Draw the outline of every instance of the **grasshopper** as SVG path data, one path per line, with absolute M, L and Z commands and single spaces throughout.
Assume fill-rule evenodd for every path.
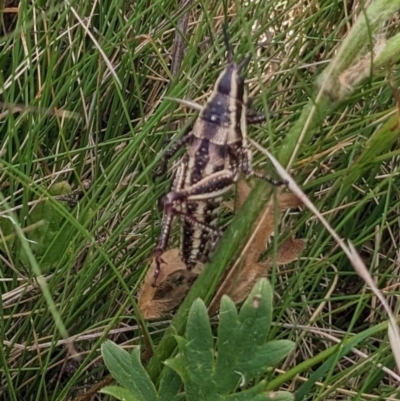
M 227 50 L 227 65 L 218 77 L 211 95 L 203 107 L 195 103 L 183 100 L 177 101 L 200 111 L 192 129 L 188 128 L 182 137 L 164 155 L 164 169 L 167 160 L 183 146 L 186 146 L 186 151 L 179 163 L 171 190 L 162 200 L 163 212 L 160 235 L 154 251 L 155 264 L 154 279 L 154 287 L 160 271 L 162 256 L 168 244 L 172 222 L 175 216 L 179 216 L 182 222 L 181 229 L 181 257 L 188 270 L 192 269 L 198 261 L 202 261 L 208 257 L 222 233 L 216 226 L 216 215 L 224 195 L 229 191 L 238 179 L 241 172 L 248 176 L 260 177 L 275 185 L 283 184 L 253 170 L 252 163 L 252 153 L 247 140 L 247 124 L 259 123 L 265 120 L 265 116 L 254 113 L 249 113 L 247 108 L 248 102 L 247 92 L 242 74 L 250 60 L 249 54 L 239 63 L 234 62 L 227 34 L 224 29 L 224 37 Z

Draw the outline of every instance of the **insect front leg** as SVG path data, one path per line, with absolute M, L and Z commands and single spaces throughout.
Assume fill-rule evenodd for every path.
M 285 181 L 280 180 L 276 180 L 266 175 L 257 172 L 253 170 L 252 163 L 252 151 L 248 148 L 244 148 L 242 154 L 241 166 L 243 173 L 247 176 L 252 176 L 260 178 L 268 182 L 272 185 L 276 186 L 287 185 L 287 182 Z
M 246 121 L 248 125 L 256 124 L 260 124 L 266 121 L 266 118 L 265 114 L 257 112 L 252 109 L 252 106 L 254 99 L 253 97 L 249 97 L 246 102 Z
M 184 220 L 194 227 L 196 227 L 200 228 L 204 231 L 208 232 L 213 238 L 217 238 L 217 239 L 222 235 L 222 231 L 204 223 L 200 221 L 194 217 L 188 214 L 181 212 L 177 211 L 177 214 L 181 216 L 183 220 Z
M 266 116 L 262 113 L 260 113 L 252 111 L 247 110 L 246 116 L 246 120 L 248 125 L 259 124 L 260 124 L 266 121 Z
M 155 172 L 155 176 L 159 176 L 165 174 L 165 173 L 167 169 L 168 160 L 183 146 L 187 143 L 191 135 L 191 129 L 192 129 L 191 125 L 187 127 L 186 128 L 182 136 L 178 140 L 173 143 L 171 147 L 164 152 L 161 161 L 159 169 Z

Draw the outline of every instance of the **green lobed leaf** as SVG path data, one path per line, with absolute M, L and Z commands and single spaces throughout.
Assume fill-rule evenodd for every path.
M 240 385 L 245 385 L 247 381 L 263 374 L 268 367 L 275 365 L 290 353 L 295 346 L 291 341 L 283 340 L 278 340 L 267 342 L 267 333 L 271 324 L 272 306 L 272 290 L 266 279 L 261 279 L 255 285 L 238 315 L 234 302 L 227 296 L 222 297 L 220 312 L 220 321 L 217 340 L 217 357 L 215 363 L 211 328 L 206 308 L 203 301 L 199 299 L 195 301 L 190 309 L 185 338 L 179 336 L 175 337 L 178 344 L 179 354 L 173 358 L 166 360 L 164 364 L 179 374 L 184 384 L 186 400 L 191 401 L 205 400 L 209 401 L 226 400 L 273 400 L 265 390 L 267 384 L 263 381 L 244 391 L 230 395 Z M 169 393 L 169 398 L 175 396 L 179 388 L 179 381 L 169 389 L 167 381 L 163 379 L 164 385 Z M 167 395 L 160 390 L 160 394 Z
M 292 352 L 295 346 L 293 342 L 289 340 L 273 340 L 257 348 L 254 354 L 246 360 L 242 360 L 242 364 L 238 365 L 238 370 L 241 371 L 246 372 L 247 378 L 253 378 L 265 372 L 267 368 L 276 365 L 284 358 Z
M 253 335 L 258 344 L 262 344 L 266 342 L 268 337 L 272 318 L 272 289 L 268 281 L 265 278 L 257 281 L 249 295 L 242 306 L 239 313 L 239 319 L 244 325 L 247 320 L 250 320 L 253 330 Z
M 223 400 L 230 401 L 277 401 L 275 400 L 284 401 L 293 401 L 294 397 L 291 393 L 283 391 L 273 392 L 265 392 L 266 383 L 264 379 L 260 382 L 252 387 L 237 393 L 226 396 Z
M 217 349 L 218 353 L 214 380 L 217 384 L 218 393 L 227 394 L 235 389 L 240 380 L 250 380 L 259 374 L 262 366 L 262 373 L 268 367 L 279 362 L 282 354 L 287 355 L 285 348 L 280 354 L 264 354 L 263 348 L 269 349 L 265 344 L 270 326 L 272 313 L 272 290 L 266 279 L 261 279 L 256 283 L 241 309 L 238 316 L 234 303 L 227 297 L 222 298 L 220 313 L 220 325 L 218 330 Z M 275 359 L 275 355 L 280 357 Z
M 124 401 L 137 401 L 138 399 L 134 397 L 131 392 L 127 389 L 122 387 L 116 386 L 108 386 L 101 389 L 100 392 L 101 393 L 113 396 L 119 400 Z
M 135 378 L 136 385 L 138 389 L 143 396 L 143 399 L 147 401 L 152 401 L 152 400 L 156 401 L 158 398 L 156 389 L 147 372 L 143 366 L 140 359 L 140 348 L 135 348 L 131 355 L 131 361 Z
M 177 336 L 174 336 L 179 349 L 182 353 L 184 351 L 187 343 L 188 342 L 186 338 L 181 336 L 175 335 Z
M 260 381 L 260 382 L 253 386 L 240 392 L 228 395 L 224 397 L 224 400 L 235 401 L 247 401 L 256 399 L 259 396 L 265 396 L 265 385 L 266 385 L 264 380 Z M 242 381 L 241 386 L 245 383 Z
M 282 392 L 267 393 L 259 394 L 252 396 L 244 392 L 232 395 L 225 398 L 226 401 L 293 401 L 293 396 L 291 393 L 282 391 Z
M 268 400 L 273 401 L 292 401 L 294 400 L 294 396 L 292 393 L 285 391 L 278 391 L 276 392 L 271 392 L 267 393 L 268 395 Z
M 112 376 L 124 387 L 130 391 L 135 398 L 135 400 L 142 401 L 157 401 L 158 399 L 154 385 L 148 375 L 140 361 L 140 352 L 138 348 L 133 351 L 132 355 L 111 341 L 106 341 L 102 346 L 102 354 L 106 365 Z
M 169 359 L 163 362 L 168 367 L 174 370 L 181 378 L 184 383 L 188 383 L 189 379 L 189 373 L 186 367 L 186 364 L 184 358 L 182 354 L 180 354 L 172 358 Z
M 177 394 L 182 384 L 182 381 L 179 375 L 172 368 L 166 368 L 162 371 L 158 393 L 162 396 L 162 400 L 172 400 Z
M 207 394 L 212 394 L 215 385 L 212 380 L 214 353 L 212 333 L 207 310 L 204 303 L 201 299 L 197 299 L 193 304 L 190 310 L 187 324 L 186 333 L 187 344 L 183 351 L 183 353 L 189 377 L 189 381 L 185 382 L 187 399 L 201 399 L 205 398 Z M 198 398 L 191 398 L 192 395 Z
M 232 352 L 238 345 L 234 334 L 239 324 L 238 314 L 235 305 L 231 299 L 224 295 L 221 300 L 220 313 L 220 320 L 218 330 L 217 344 L 216 345 L 218 352 L 215 371 L 215 376 L 218 377 L 218 391 L 223 394 L 226 394 L 236 388 L 237 384 L 240 380 L 240 376 L 232 368 L 236 366 L 238 356 L 236 352 Z

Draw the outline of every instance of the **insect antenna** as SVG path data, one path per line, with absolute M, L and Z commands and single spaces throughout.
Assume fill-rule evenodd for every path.
M 227 26 L 225 24 L 222 29 L 223 31 L 224 40 L 227 52 L 227 60 L 230 64 L 233 60 L 233 52 L 229 37 L 227 30 Z M 251 59 L 251 54 L 248 54 L 238 65 L 238 67 L 239 71 L 243 71 L 248 65 Z
M 238 68 L 241 73 L 248 65 L 251 59 L 252 55 L 250 54 L 249 54 L 238 64 Z
M 231 45 L 229 40 L 229 36 L 227 31 L 227 27 L 225 24 L 222 29 L 223 31 L 223 35 L 226 48 L 227 52 L 227 59 L 228 63 L 231 63 L 233 60 L 233 53 Z

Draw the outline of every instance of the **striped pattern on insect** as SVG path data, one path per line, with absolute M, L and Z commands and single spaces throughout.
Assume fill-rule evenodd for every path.
M 245 57 L 239 64 L 232 61 L 232 53 L 227 36 L 224 30 L 225 40 L 227 48 L 227 65 L 218 77 L 211 95 L 203 107 L 192 102 L 178 99 L 178 102 L 201 111 L 192 129 L 187 131 L 164 155 L 164 161 L 171 157 L 178 149 L 185 145 L 186 149 L 177 169 L 171 190 L 162 200 L 163 206 L 163 215 L 160 235 L 154 251 L 155 264 L 154 285 L 159 274 L 163 253 L 167 248 L 172 222 L 175 216 L 179 216 L 181 220 L 181 256 L 188 270 L 192 269 L 197 261 L 204 261 L 209 255 L 222 233 L 216 226 L 216 215 L 223 197 L 232 187 L 242 171 L 246 176 L 255 176 L 265 179 L 274 185 L 282 184 L 254 171 L 252 167 L 252 153 L 247 140 L 247 124 L 262 122 L 266 117 L 247 111 L 247 93 L 242 73 L 250 61 L 250 56 Z

